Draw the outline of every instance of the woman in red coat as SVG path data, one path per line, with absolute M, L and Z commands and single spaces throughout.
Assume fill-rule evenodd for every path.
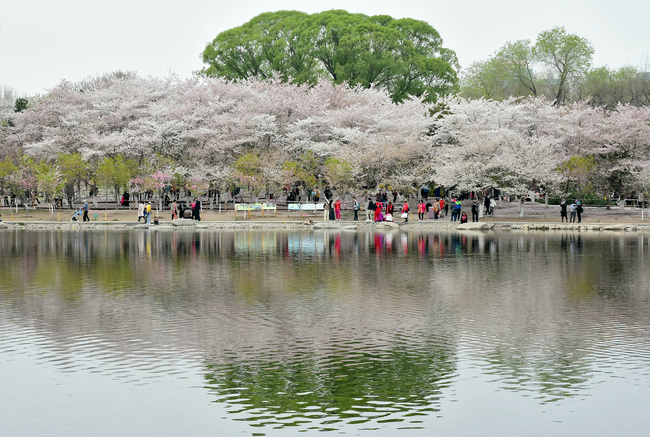
M 338 197 L 337 197 L 334 203 L 334 209 L 336 220 L 339 221 L 341 220 L 341 202 Z
M 403 215 L 406 214 L 404 217 L 405 220 L 403 221 L 408 222 L 408 213 L 410 210 L 410 208 L 407 200 L 405 200 L 401 211 Z

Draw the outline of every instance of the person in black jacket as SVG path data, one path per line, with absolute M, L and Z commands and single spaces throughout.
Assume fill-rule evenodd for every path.
M 566 220 L 568 223 L 567 212 L 567 205 L 565 200 L 563 199 L 561 202 L 560 206 L 561 210 L 560 212 L 561 214 L 561 221 L 563 222 Z
M 476 200 L 474 200 L 471 207 L 472 217 L 472 222 L 478 222 L 479 213 L 478 212 L 478 205 Z
M 370 222 L 374 220 L 374 212 L 376 208 L 375 204 L 374 203 L 370 197 L 368 199 L 368 204 L 366 212 L 367 219 L 365 220 Z
M 580 223 L 581 223 L 581 215 L 583 212 L 584 211 L 582 205 L 580 201 L 577 201 L 576 204 L 577 222 Z

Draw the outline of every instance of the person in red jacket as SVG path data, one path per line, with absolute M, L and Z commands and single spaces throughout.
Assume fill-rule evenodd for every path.
M 424 214 L 426 210 L 426 206 L 422 200 L 419 200 L 418 207 L 418 216 L 419 220 L 424 220 Z
M 408 213 L 410 210 L 410 208 L 407 200 L 405 200 L 401 212 L 404 218 L 404 222 L 408 222 Z
M 341 202 L 338 197 L 337 197 L 334 203 L 334 209 L 336 220 L 339 221 L 341 220 Z

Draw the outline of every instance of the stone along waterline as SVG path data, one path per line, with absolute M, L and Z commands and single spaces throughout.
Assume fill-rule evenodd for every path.
M 20 429 L 22 435 L 37 435 L 45 429 L 97 430 L 99 436 L 136 430 L 172 435 L 172 430 L 192 429 L 197 435 L 244 432 L 250 434 L 285 435 L 312 429 L 354 434 L 366 429 L 381 433 L 498 435 L 530 428 L 550 432 L 578 432 L 589 422 L 590 435 L 606 435 L 614 427 L 647 428 L 646 415 L 634 415 L 650 386 L 648 316 L 648 238 L 641 235 L 551 234 L 516 234 L 466 235 L 443 232 L 356 232 L 196 231 L 165 233 L 146 231 L 4 231 L 0 232 L 0 364 L 3 386 L 11 395 L 0 406 L 9 413 L 0 423 L 4 429 Z M 30 427 L 24 422 L 33 415 L 43 418 Z M 127 415 L 127 420 L 106 420 Z

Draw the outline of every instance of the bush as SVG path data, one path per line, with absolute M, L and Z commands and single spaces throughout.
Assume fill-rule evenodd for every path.
M 560 205 L 562 199 L 566 200 L 568 204 L 572 203 L 576 199 L 580 200 L 583 205 L 588 206 L 606 206 L 608 203 L 606 198 L 601 197 L 593 195 L 588 195 L 584 197 L 578 196 L 573 193 L 569 193 L 566 197 L 553 197 L 549 196 L 548 201 L 548 205 Z M 544 198 L 535 199 L 537 203 L 544 203 Z M 616 203 L 611 201 L 608 204 L 613 205 Z

